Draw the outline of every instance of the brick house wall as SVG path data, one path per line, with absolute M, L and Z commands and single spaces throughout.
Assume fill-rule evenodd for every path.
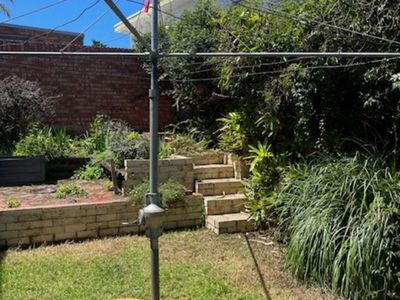
M 45 92 L 59 96 L 55 101 L 55 114 L 45 122 L 58 127 L 65 127 L 82 133 L 96 114 L 103 114 L 126 121 L 139 131 L 147 131 L 149 120 L 148 90 L 150 84 L 149 77 L 142 69 L 138 58 L 123 56 L 60 56 L 9 55 L 0 57 L 0 80 L 13 74 L 28 80 L 37 81 Z M 12 28 L 0 25 L 0 50 L 7 51 L 57 51 L 74 38 L 73 34 L 55 33 L 49 35 L 49 40 L 45 42 L 43 32 L 29 29 Z M 161 96 L 160 100 L 159 119 L 160 129 L 173 121 L 172 102 L 168 97 Z M 66 51 L 99 51 L 114 52 L 131 51 L 126 49 L 101 48 L 87 47 L 83 46 L 83 39 L 79 38 L 75 44 L 69 47 Z M 34 38 L 26 40 L 17 40 L 18 36 L 26 36 L 30 34 L 34 36 L 41 35 L 42 42 L 37 42 Z M 1 37 L 7 34 L 15 36 L 16 40 L 2 40 Z

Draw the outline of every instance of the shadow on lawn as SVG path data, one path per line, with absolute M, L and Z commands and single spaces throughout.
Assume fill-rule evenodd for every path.
M 267 287 L 262 273 L 257 260 L 254 253 L 253 248 L 252 248 L 248 238 L 248 234 L 244 234 L 244 237 L 249 250 L 252 257 L 253 262 L 255 266 L 259 279 L 266 298 L 268 300 L 272 300 L 272 299 L 269 292 Z

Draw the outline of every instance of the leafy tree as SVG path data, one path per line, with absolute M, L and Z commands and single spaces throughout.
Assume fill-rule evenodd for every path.
M 98 40 L 94 39 L 92 41 L 92 47 L 107 48 L 107 45 Z
M 194 58 L 163 59 L 162 64 L 165 73 L 163 77 L 170 80 L 169 90 L 178 103 L 178 121 L 185 120 L 215 138 L 217 129 L 222 125 L 215 120 L 235 112 L 234 116 L 240 115 L 240 136 L 246 136 L 246 144 L 253 145 L 259 140 L 265 141 L 272 146 L 271 150 L 276 153 L 289 153 L 294 158 L 318 151 L 323 152 L 352 151 L 357 147 L 353 140 L 359 140 L 376 145 L 380 150 L 390 150 L 397 155 L 399 130 L 400 65 L 397 60 L 375 61 L 368 59 L 326 58 L 275 59 L 255 58 Z M 193 12 L 184 14 L 181 20 L 174 24 L 170 24 L 164 35 L 163 46 L 165 51 L 232 51 L 398 51 L 399 44 L 389 40 L 400 41 L 400 7 L 392 1 L 372 1 L 284 0 L 269 6 L 270 10 L 260 1 L 246 1 L 220 9 L 207 0 L 200 1 Z M 371 37 L 371 35 L 382 37 L 384 40 Z M 231 131 L 230 138 L 235 141 Z
M 11 151 L 15 142 L 19 140 L 26 132 L 30 124 L 40 121 L 52 114 L 52 105 L 54 97 L 46 95 L 41 89 L 38 83 L 22 79 L 16 76 L 11 76 L 0 81 L 0 152 L 6 153 Z

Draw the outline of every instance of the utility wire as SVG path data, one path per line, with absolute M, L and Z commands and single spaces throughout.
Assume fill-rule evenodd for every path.
M 331 69 L 337 69 L 355 67 L 361 66 L 378 63 L 387 62 L 400 59 L 399 56 L 395 58 L 383 59 L 375 60 L 367 62 L 354 63 L 343 65 L 335 65 L 313 66 L 303 67 L 302 70 L 308 70 Z M 264 71 L 247 73 L 245 74 L 237 74 L 229 76 L 229 78 L 236 78 L 253 76 L 264 75 L 274 75 L 281 74 L 288 69 L 282 69 L 280 70 Z M 183 82 L 194 82 L 213 81 L 222 79 L 228 76 L 219 76 L 217 77 L 200 78 L 188 79 L 179 79 L 174 81 Z M 167 81 L 166 79 L 162 81 Z
M 265 10 L 257 7 L 251 6 L 241 3 L 235 3 L 234 0 L 230 0 L 233 4 L 241 6 L 245 8 L 258 11 L 264 13 L 269 12 L 274 14 L 280 16 L 291 19 L 297 21 L 307 23 L 313 23 L 332 28 L 338 30 L 369 38 L 386 42 L 393 44 L 400 45 L 400 42 L 395 40 L 385 38 L 366 33 L 361 32 L 347 28 L 336 25 L 334 25 L 324 21 L 312 20 L 305 19 L 287 12 L 269 7 L 266 7 Z M 273 2 L 265 1 L 268 3 L 272 3 Z
M 109 13 L 111 9 L 109 7 L 107 10 L 100 15 L 91 23 L 90 23 L 88 27 L 87 27 L 75 37 L 67 44 L 61 49 L 60 48 L 60 52 L 63 52 L 79 38 L 82 36 L 89 30 L 93 27 L 103 18 Z M 118 3 L 119 1 L 120 0 L 116 0 L 115 3 Z
M 0 47 L 10 46 L 15 45 L 24 45 L 31 41 L 41 37 L 46 36 L 56 31 L 61 28 L 73 23 L 80 19 L 86 12 L 97 5 L 102 0 L 96 0 L 90 5 L 85 8 L 74 18 L 60 25 L 59 25 L 48 31 L 43 33 L 31 36 L 28 40 L 21 42 L 17 42 L 1 44 L 0 43 Z
M 65 2 L 69 0 L 61 0 L 42 7 L 31 11 L 14 17 L 9 18 L 1 22 L 0 23 L 1 24 L 5 24 L 18 19 L 35 14 L 41 12 L 50 8 L 54 6 L 56 6 L 64 2 Z
M 245 69 L 256 68 L 266 66 L 275 66 L 284 64 L 288 64 L 292 62 L 298 61 L 315 58 L 314 56 L 304 56 L 306 57 L 301 57 L 297 58 L 289 59 L 282 61 L 277 62 L 261 63 L 251 65 L 235 66 L 231 67 L 234 69 Z M 206 69 L 185 73 L 185 75 L 197 74 L 209 72 L 214 71 L 214 68 L 210 68 Z M 216 63 L 221 63 L 221 61 L 217 61 L 219 62 L 213 62 Z

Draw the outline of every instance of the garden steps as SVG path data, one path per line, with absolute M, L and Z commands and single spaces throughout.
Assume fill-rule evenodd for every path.
M 232 233 L 244 232 L 253 231 L 256 229 L 255 223 L 252 221 L 248 221 L 249 214 L 245 213 L 232 213 L 234 214 L 212 215 L 206 215 L 206 227 L 211 230 L 217 234 Z
M 212 164 L 208 165 L 204 165 L 194 166 L 194 176 L 195 180 L 215 179 L 226 178 L 230 178 L 234 177 L 234 169 L 232 165 L 220 164 Z
M 230 194 L 234 194 L 243 192 L 244 187 L 242 182 L 240 179 L 232 178 L 224 178 L 220 179 L 209 179 L 197 181 L 195 183 L 195 189 L 197 193 L 201 193 L 205 196 L 219 195 Z
M 242 180 L 235 178 L 235 167 L 231 164 L 227 164 L 226 160 L 222 161 L 221 157 L 214 156 L 205 160 L 199 160 L 200 164 L 194 164 L 195 191 L 204 195 L 204 201 L 206 221 L 206 227 L 217 234 L 245 232 L 252 231 L 256 229 L 254 222 L 248 220 L 250 214 L 244 213 L 245 205 L 248 200 L 245 194 L 243 194 L 244 188 Z
M 241 193 L 239 194 L 232 194 L 212 196 L 208 196 L 204 197 L 205 207 L 205 211 L 207 215 L 213 215 L 233 213 L 237 213 L 243 211 L 245 207 L 245 203 L 247 202 L 247 196 Z

